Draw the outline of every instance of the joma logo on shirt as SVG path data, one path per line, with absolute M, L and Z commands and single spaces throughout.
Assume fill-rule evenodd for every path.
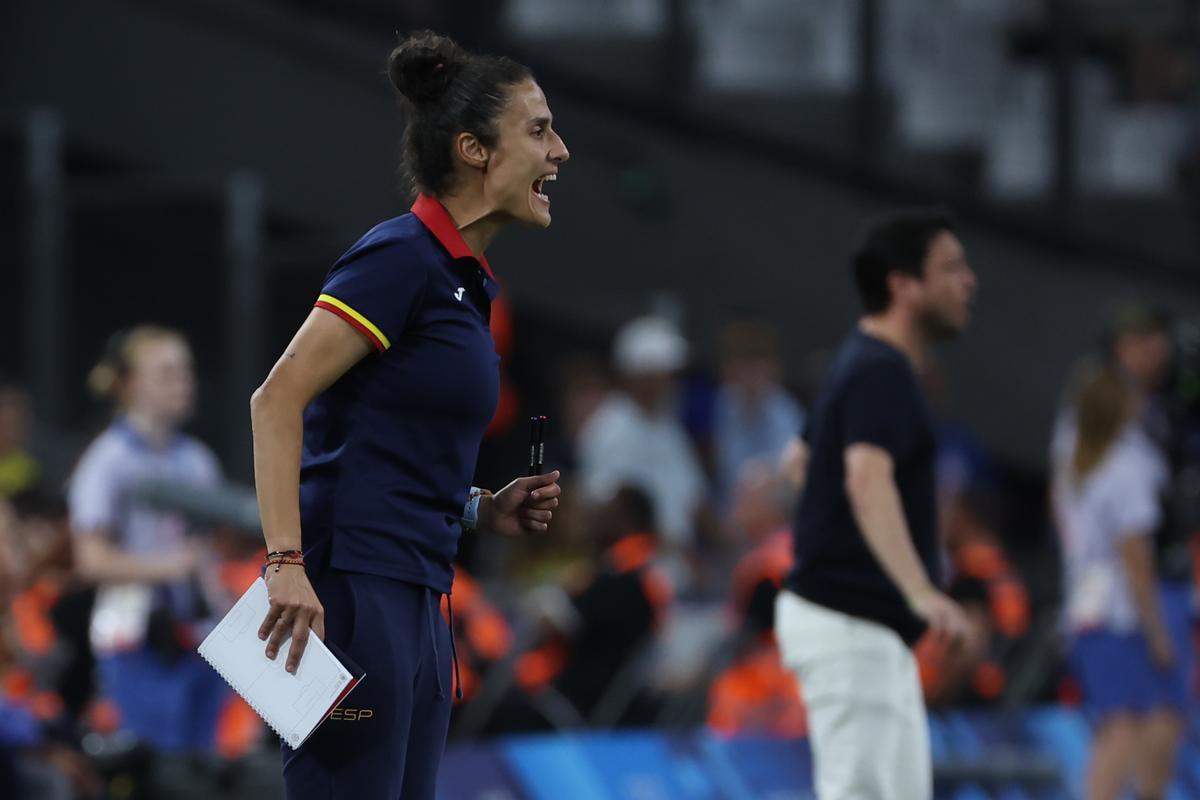
M 461 301 L 465 292 L 465 287 L 460 287 L 455 291 L 455 296 L 456 300 Z
M 330 713 L 328 718 L 331 720 L 352 721 L 359 721 L 374 717 L 374 709 L 335 708 Z

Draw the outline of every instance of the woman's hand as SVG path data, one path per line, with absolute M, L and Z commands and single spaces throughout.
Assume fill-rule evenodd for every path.
M 291 636 L 292 642 L 286 666 L 288 673 L 295 673 L 305 649 L 310 628 L 323 640 L 325 635 L 324 622 L 324 610 L 314 591 L 303 567 L 298 565 L 282 565 L 277 572 L 273 565 L 266 570 L 266 579 L 270 604 L 269 611 L 258 633 L 260 639 L 267 641 L 266 656 L 273 660 L 284 642 Z
M 547 474 L 517 479 L 493 495 L 481 497 L 479 512 L 479 527 L 501 535 L 514 536 L 530 533 L 543 533 L 548 531 L 554 508 L 558 507 L 561 488 L 557 482 L 560 475 L 558 470 Z

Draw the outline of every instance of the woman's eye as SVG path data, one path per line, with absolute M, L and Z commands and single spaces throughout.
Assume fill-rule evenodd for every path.
M 541 138 L 545 135 L 545 130 L 539 127 L 534 129 L 533 134 L 536 138 Z

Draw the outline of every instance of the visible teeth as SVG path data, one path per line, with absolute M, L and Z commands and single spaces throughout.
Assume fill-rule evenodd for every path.
M 541 177 L 534 182 L 532 187 L 532 191 L 538 199 L 549 204 L 550 198 L 542 191 L 545 182 L 555 182 L 557 178 L 556 174 L 548 174 Z

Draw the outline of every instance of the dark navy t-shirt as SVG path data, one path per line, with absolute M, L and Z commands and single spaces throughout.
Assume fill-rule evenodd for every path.
M 460 520 L 474 474 L 483 434 L 495 412 L 499 390 L 499 361 L 489 329 L 490 305 L 498 288 L 486 262 L 475 259 L 446 210 L 436 200 L 421 196 L 410 213 L 375 226 L 333 265 L 316 305 L 343 318 L 376 348 L 311 403 L 305 411 L 300 483 L 302 533 L 305 551 L 339 569 L 392 577 L 449 593 L 461 527 Z
M 935 437 L 931 416 L 917 377 L 908 359 L 892 346 L 857 329 L 845 340 L 824 382 L 804 435 L 811 449 L 806 486 L 797 514 L 794 540 L 796 564 L 785 586 L 809 601 L 840 612 L 878 622 L 896 631 L 910 645 L 923 633 L 926 624 L 911 612 L 900 592 L 872 554 L 855 521 L 845 489 L 844 453 L 847 447 L 860 443 L 875 445 L 887 451 L 895 461 L 894 475 L 914 545 L 932 581 L 937 585 L 940 576 L 935 489 Z

